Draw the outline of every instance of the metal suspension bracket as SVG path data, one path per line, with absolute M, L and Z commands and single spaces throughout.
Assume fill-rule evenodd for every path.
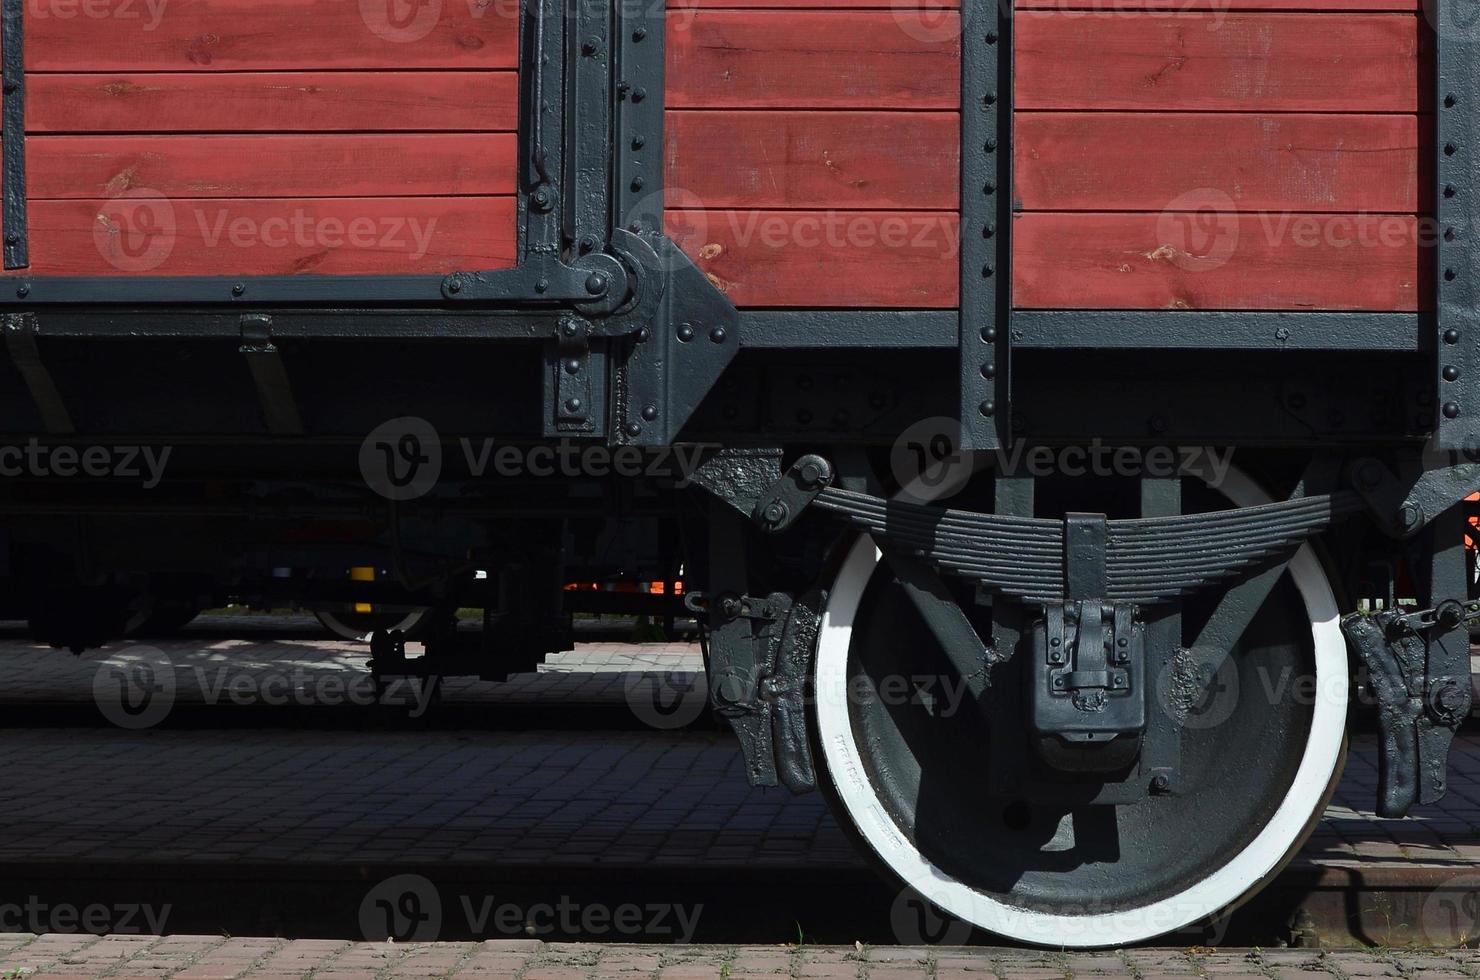
M 1447 755 L 1453 736 L 1469 713 L 1471 701 L 1470 665 L 1467 632 L 1456 627 L 1480 620 L 1480 601 L 1463 602 L 1451 599 L 1423 611 L 1386 610 L 1370 615 L 1350 614 L 1340 624 L 1352 651 L 1366 667 L 1378 702 L 1379 742 L 1378 814 L 1384 817 L 1401 817 L 1416 803 L 1427 804 L 1442 799 L 1447 787 Z
M 1405 468 L 1401 479 L 1381 460 L 1369 457 L 1357 460 L 1349 469 L 1350 481 L 1363 500 L 1378 527 L 1391 537 L 1402 539 L 1414 536 L 1440 515 L 1480 489 L 1480 462 L 1461 461 L 1447 453 L 1447 465 L 1422 470 L 1417 461 Z

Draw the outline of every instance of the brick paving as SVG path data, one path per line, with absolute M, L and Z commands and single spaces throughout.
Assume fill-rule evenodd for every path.
M 478 943 L 353 943 L 344 941 L 259 939 L 194 936 L 146 937 L 45 934 L 0 936 L 0 976 L 22 975 L 28 980 L 107 977 L 119 980 L 228 980 L 239 977 L 343 980 L 450 977 L 489 980 L 799 980 L 979 980 L 1056 980 L 1084 977 L 1160 980 L 1167 978 L 1301 980 L 1311 977 L 1390 977 L 1408 980 L 1458 980 L 1480 976 L 1480 952 L 1382 949 L 1363 951 L 1144 949 L 1087 954 L 984 947 L 833 946 L 665 946 L 573 943 L 548 944 L 533 940 L 491 940 Z

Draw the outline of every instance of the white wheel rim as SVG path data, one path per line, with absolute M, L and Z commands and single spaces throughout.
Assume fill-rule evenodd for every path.
M 1011 905 L 951 877 L 919 853 L 888 815 L 872 785 L 852 734 L 848 697 L 847 662 L 858 605 L 881 556 L 872 539 L 864 535 L 852 546 L 834 583 L 823 617 L 816 663 L 817 723 L 821 752 L 839 798 L 865 841 L 904 883 L 950 914 L 996 934 L 1051 947 L 1101 947 L 1137 942 L 1180 929 L 1228 907 L 1277 869 L 1292 847 L 1300 840 L 1317 808 L 1321 807 L 1341 756 L 1347 708 L 1347 651 L 1338 625 L 1338 607 L 1320 563 L 1309 545 L 1302 546 L 1287 566 L 1310 619 L 1316 670 L 1316 698 L 1308 741 L 1286 797 L 1260 833 L 1227 864 L 1178 893 L 1137 908 L 1080 915 L 1047 913 Z M 1231 467 L 1218 488 L 1235 506 L 1254 506 L 1272 499 L 1245 474 Z

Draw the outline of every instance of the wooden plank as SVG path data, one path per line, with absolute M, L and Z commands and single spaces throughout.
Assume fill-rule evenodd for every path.
M 666 188 L 671 206 L 787 208 L 955 208 L 958 203 L 960 123 L 957 112 L 815 112 L 683 110 L 666 113 Z
M 1014 98 L 1017 109 L 1128 109 L 1412 112 L 1421 109 L 1419 66 L 1422 20 L 1417 16 L 1392 14 L 1147 14 L 1089 18 L 1068 13 L 1024 12 L 1015 19 L 1016 75 Z
M 423 198 L 252 200 L 169 199 L 141 194 L 104 201 L 37 201 L 30 206 L 32 273 L 36 275 L 140 275 L 432 274 L 510 266 L 515 262 L 515 210 L 513 198 Z
M 1431 276 L 1419 245 L 1420 234 L 1433 232 L 1411 216 L 1259 214 L 1077 214 L 1029 213 L 1018 216 L 1013 225 L 1014 304 L 1022 308 L 1097 309 L 1212 309 L 1413 311 L 1429 301 Z
M 517 126 L 518 98 L 517 73 L 508 71 L 347 72 L 32 74 L 27 79 L 27 129 L 36 133 L 111 133 L 407 131 L 422 130 L 514 131 Z
M 925 22 L 888 13 L 861 11 L 674 11 L 668 15 L 666 103 L 671 108 L 841 108 L 956 109 L 960 102 L 959 18 L 951 12 Z
M 31 200 L 108 198 L 139 189 L 182 198 L 373 197 L 481 195 L 509 195 L 515 192 L 516 138 L 513 134 L 359 134 L 355 135 L 139 136 L 37 136 L 26 140 Z
M 665 215 L 665 231 L 737 307 L 946 308 L 956 306 L 958 289 L 959 216 L 953 212 L 851 211 L 669 210 Z
M 1102 113 L 1019 113 L 1015 120 L 1015 195 L 1019 207 L 1029 210 L 1159 210 L 1187 194 L 1202 195 L 1202 204 L 1249 210 L 1416 212 L 1430 192 L 1429 128 L 1414 115 L 1141 113 L 1106 112 Z
M 469 0 L 431 0 L 414 3 L 397 0 L 194 0 L 185 3 L 139 0 L 132 4 L 32 3 L 26 13 L 25 58 L 29 71 L 161 71 L 323 69 L 472 68 L 517 67 L 518 4 Z

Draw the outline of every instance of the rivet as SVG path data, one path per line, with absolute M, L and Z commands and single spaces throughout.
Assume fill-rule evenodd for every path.
M 1452 94 L 1447 94 L 1444 99 L 1444 104 L 1446 108 L 1452 108 L 1456 106 L 1457 102 L 1456 96 Z
M 564 404 L 564 406 L 569 413 L 576 413 L 581 410 L 583 403 L 579 398 L 568 398 Z
M 1453 143 L 1446 143 L 1444 147 L 1444 153 L 1451 156 L 1457 152 L 1457 146 Z
M 1450 268 L 1446 268 L 1443 273 L 1445 281 L 1453 281 L 1456 277 L 1456 273 L 1454 269 Z
M 564 368 L 567 373 L 573 375 L 579 373 L 580 368 L 580 364 L 579 360 L 573 358 L 567 360 L 564 365 Z
M 983 278 L 991 278 L 994 273 L 994 269 L 992 265 L 988 264 L 982 267 L 982 274 Z
M 633 191 L 640 191 L 644 185 L 644 181 L 642 177 L 634 177 L 631 182 L 630 186 Z
M 638 342 L 646 342 L 651 336 L 650 327 L 644 326 L 637 331 L 637 338 Z
M 1451 226 L 1446 226 L 1443 235 L 1444 240 L 1447 242 L 1453 242 L 1456 238 L 1456 230 Z
M 637 87 L 632 90 L 631 97 L 632 102 L 636 103 L 641 102 L 645 99 L 646 95 L 645 87 Z
M 597 38 L 592 37 L 584 40 L 582 44 L 582 53 L 587 57 L 594 57 L 599 49 L 599 42 Z
M 680 341 L 685 343 L 691 341 L 695 334 L 694 327 L 688 323 L 682 323 L 677 330 L 677 336 Z
M 30 289 L 29 285 L 22 285 L 17 288 L 17 297 L 23 298 L 29 295 Z
M 712 342 L 719 344 L 724 342 L 727 336 L 726 330 L 721 326 L 716 326 L 710 332 L 709 336 Z
M 1455 366 L 1451 365 L 1446 365 L 1443 369 L 1442 375 L 1445 381 L 1452 382 L 1458 380 L 1459 372 Z
M 988 181 L 983 186 L 983 193 L 986 195 L 990 195 L 994 194 L 996 188 L 994 182 Z
M 645 137 L 641 135 L 635 135 L 631 141 L 631 145 L 634 150 L 639 150 L 643 148 L 645 144 Z
M 640 42 L 644 40 L 647 35 L 647 30 L 643 27 L 638 27 L 633 32 L 632 37 L 635 42 Z
M 981 339 L 986 342 L 994 342 L 998 333 L 995 328 L 990 326 L 982 329 L 980 333 Z
M 631 422 L 626 425 L 625 430 L 628 436 L 634 438 L 641 434 L 641 426 L 635 422 Z
M 985 417 L 989 417 L 993 415 L 995 410 L 995 403 L 991 400 L 985 400 L 980 404 L 979 409 L 980 413 Z
M 1449 402 L 1444 404 L 1443 409 L 1444 416 L 1449 419 L 1456 419 L 1460 414 L 1460 407 L 1458 403 L 1454 402 Z
M 642 416 L 646 421 L 653 422 L 657 417 L 657 409 L 655 405 L 649 404 L 642 409 Z
M 984 42 L 989 45 L 995 44 L 998 39 L 998 35 L 997 32 L 988 30 L 984 35 Z
M 607 281 L 606 276 L 600 273 L 591 273 L 585 282 L 585 288 L 588 293 L 594 295 L 598 295 L 606 291 L 607 287 Z
M 539 278 L 535 284 L 535 289 L 537 293 L 543 293 L 547 291 L 549 286 L 548 278 Z
M 995 373 L 995 365 L 991 363 L 986 363 L 981 366 L 980 373 L 983 378 L 989 379 L 994 377 Z
M 6 235 L 6 244 L 11 245 L 15 245 L 19 243 L 19 237 L 15 235 Z
M 636 233 L 640 233 L 643 228 L 641 221 L 633 221 L 628 225 L 629 231 Z
M 1453 184 L 1446 184 L 1443 190 L 1444 197 L 1448 198 L 1452 198 L 1457 194 L 1457 190 Z
M 994 237 L 995 233 L 995 226 L 990 224 L 983 226 L 982 234 L 984 239 L 990 239 Z
M 233 295 L 240 296 L 244 294 L 246 288 L 243 283 L 238 283 L 233 286 L 231 291 Z
M 459 293 L 462 288 L 460 280 L 453 279 L 448 282 L 447 287 L 448 292 L 454 294 Z
M 996 150 L 998 144 L 996 138 L 988 137 L 983 144 L 984 152 L 991 153 Z
M 1443 337 L 1445 343 L 1453 345 L 1457 343 L 1460 337 L 1459 331 L 1454 328 L 1449 328 L 1444 332 Z
M 991 106 L 995 104 L 996 100 L 996 96 L 994 92 L 988 92 L 983 95 L 983 104 L 986 106 Z

